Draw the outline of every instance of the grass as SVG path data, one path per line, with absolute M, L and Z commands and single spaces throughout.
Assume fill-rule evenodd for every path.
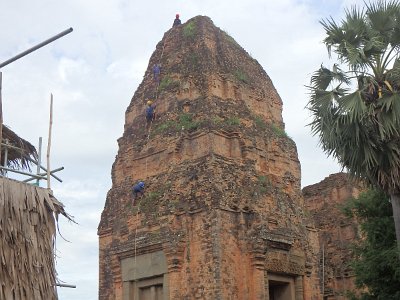
M 248 75 L 243 71 L 239 69 L 237 70 L 236 70 L 234 74 L 237 80 L 238 80 L 244 83 L 248 84 L 250 82 L 249 79 Z
M 197 66 L 199 62 L 199 58 L 197 54 L 194 52 L 190 52 L 188 56 L 188 60 L 191 66 Z
M 257 127 L 263 130 L 266 130 L 267 126 L 267 125 L 263 119 L 259 116 L 254 116 L 254 118 L 253 119 L 256 126 Z
M 236 41 L 227 31 L 223 31 L 224 34 L 227 40 L 232 43 L 236 45 L 239 45 Z
M 266 194 L 267 194 L 268 191 L 271 190 L 272 185 L 267 176 L 264 176 L 262 175 L 257 177 L 257 180 L 255 188 L 253 195 L 253 197 L 257 197 L 257 198 Z
M 179 82 L 172 79 L 167 75 L 168 76 L 164 76 L 161 81 L 158 88 L 160 92 L 161 91 L 162 91 L 179 87 Z
M 157 134 L 161 134 L 170 131 L 180 131 L 183 126 L 184 130 L 186 130 L 190 131 L 195 130 L 200 126 L 201 122 L 193 120 L 193 115 L 189 113 L 183 113 L 178 116 L 178 121 L 172 120 L 168 120 L 160 124 L 153 130 L 152 134 L 157 135 Z
M 200 124 L 200 122 L 198 121 L 194 121 L 193 118 L 192 114 L 188 113 L 184 113 L 180 115 L 179 116 L 179 123 L 180 127 L 182 127 L 186 130 L 194 130 L 198 128 Z
M 227 125 L 232 126 L 236 126 L 240 125 L 240 119 L 237 117 L 232 117 L 227 119 L 226 118 L 225 122 Z
M 156 206 L 157 202 L 163 194 L 161 191 L 154 191 L 156 192 L 151 192 L 145 193 L 144 197 L 140 200 L 139 207 L 140 205 L 140 211 L 144 212 L 145 213 L 151 213 L 156 211 Z
M 162 123 L 155 128 L 152 133 L 156 135 L 157 134 L 161 134 L 170 130 L 175 130 L 179 128 L 177 122 L 172 120 L 167 120 L 166 122 Z
M 192 21 L 185 25 L 185 27 L 183 29 L 183 33 L 184 37 L 189 38 L 193 38 L 195 36 L 196 32 L 196 27 L 193 21 Z
M 288 137 L 288 136 L 284 129 L 283 129 L 279 127 L 274 124 L 271 124 L 270 126 L 273 133 L 278 137 Z
M 224 120 L 222 118 L 215 116 L 217 117 L 213 117 L 212 122 L 214 125 L 220 125 Z
M 148 214 L 153 214 L 158 212 L 158 202 L 165 193 L 168 192 L 171 187 L 171 182 L 167 182 L 166 184 L 159 186 L 157 191 L 153 191 L 145 192 L 144 197 L 140 200 L 139 204 L 140 210 L 141 211 Z

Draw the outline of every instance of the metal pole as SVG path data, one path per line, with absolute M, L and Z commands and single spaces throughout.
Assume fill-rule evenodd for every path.
M 42 42 L 15 56 L 11 58 L 0 64 L 0 68 L 1 68 L 11 63 L 24 56 L 52 42 L 73 31 L 73 28 L 70 28 L 66 30 Z
M 38 154 L 37 172 L 37 175 L 41 174 L 40 173 L 41 158 L 42 144 L 42 137 L 39 137 Z M 39 181 L 40 183 L 39 178 L 37 178 L 36 183 L 37 186 L 40 186 Z

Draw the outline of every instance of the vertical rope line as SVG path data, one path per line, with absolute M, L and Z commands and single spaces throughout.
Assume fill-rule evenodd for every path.
M 139 221 L 138 219 L 139 209 L 139 205 L 138 207 L 136 217 L 135 235 L 134 238 L 134 282 L 135 282 L 139 281 L 136 277 L 137 263 L 137 237 L 138 225 Z M 161 71 L 159 77 L 159 78 L 156 89 L 156 93 L 155 102 L 157 101 L 158 97 L 158 93 L 161 80 Z M 149 129 L 146 141 L 146 145 L 148 143 L 150 136 L 151 132 L 151 128 L 153 121 L 153 117 L 150 123 L 149 128 Z M 162 59 L 165 47 L 166 42 L 169 36 L 169 34 L 168 34 L 163 44 L 162 52 L 161 53 L 160 60 L 158 61 L 162 61 Z M 147 175 L 148 161 L 148 157 L 146 155 L 145 163 L 145 167 L 146 173 Z M 135 289 L 138 285 L 135 283 Z M 136 293 L 136 288 L 133 292 Z
M 155 102 L 158 100 L 159 88 L 161 80 L 161 74 L 160 74 L 156 89 L 156 94 L 155 99 L 154 103 Z M 168 38 L 170 33 L 169 32 L 163 44 L 163 45 L 160 58 L 159 61 L 160 63 L 162 60 L 164 51 L 166 42 L 167 42 Z M 153 117 L 150 123 L 149 128 L 149 129 L 146 141 L 146 145 L 148 142 L 150 137 L 151 131 L 151 126 L 153 122 Z M 145 164 L 145 169 L 147 175 L 148 160 L 148 157 L 146 155 Z
M 137 245 L 136 241 L 137 237 L 138 223 L 138 219 L 139 207 L 136 214 L 136 226 L 135 230 L 134 245 L 134 279 L 136 283 L 137 281 L 136 275 L 137 269 Z

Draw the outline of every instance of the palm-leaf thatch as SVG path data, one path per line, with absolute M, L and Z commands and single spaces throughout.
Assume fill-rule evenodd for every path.
M 7 161 L 5 167 L 12 168 L 16 168 L 29 169 L 29 163 L 31 158 L 37 160 L 38 155 L 34 146 L 27 141 L 21 138 L 9 128 L 3 124 L 2 129 L 2 143 L 6 143 L 13 147 L 7 148 Z M 1 158 L 0 165 L 4 167 L 4 160 L 6 148 L 3 145 L 1 148 Z
M 55 259 L 54 249 L 56 233 L 56 222 L 60 213 L 70 219 L 64 210 L 63 204 L 56 199 L 49 190 L 0 176 L 0 299 L 18 300 L 31 299 L 57 299 L 55 286 L 56 282 Z

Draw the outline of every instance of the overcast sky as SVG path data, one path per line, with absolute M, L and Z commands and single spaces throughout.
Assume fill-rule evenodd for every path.
M 65 242 L 59 236 L 57 242 L 57 269 L 60 279 L 69 284 L 77 285 L 76 289 L 59 289 L 60 300 L 98 299 L 98 244 L 97 229 L 107 192 L 111 186 L 111 167 L 117 153 L 117 140 L 123 133 L 124 115 L 131 98 L 142 79 L 151 54 L 164 34 L 171 26 L 176 13 L 180 13 L 183 22 L 197 15 L 207 15 L 214 21 L 215 25 L 226 31 L 262 65 L 272 80 L 283 101 L 283 116 L 287 132 L 296 142 L 302 169 L 302 186 L 316 183 L 341 169 L 319 149 L 317 139 L 311 136 L 310 128 L 305 125 L 311 121 L 305 108 L 308 100 L 306 87 L 311 75 L 321 64 L 330 65 L 325 47 L 322 43 L 324 33 L 319 21 L 330 16 L 339 19 L 343 14 L 343 8 L 363 1 L 317 0 L 196 0 L 141 1 L 129 0 L 71 0 L 67 1 L 45 0 L 0 0 L 0 18 L 2 25 L 0 32 L 0 63 L 24 50 L 70 27 L 74 29 L 72 33 L 33 53 L 3 68 L 3 107 L 4 123 L 21 136 L 36 146 L 41 135 L 46 149 L 48 128 L 50 93 L 54 94 L 54 113 L 51 158 L 51 169 L 64 166 L 65 170 L 57 174 L 63 179 L 63 184 L 51 183 L 55 196 L 66 205 L 68 211 L 80 225 L 60 221 L 62 235 L 71 242 Z

